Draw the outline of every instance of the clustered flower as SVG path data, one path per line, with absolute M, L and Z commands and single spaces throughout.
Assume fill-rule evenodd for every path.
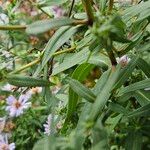
M 9 145 L 8 141 L 7 134 L 6 135 L 2 135 L 4 136 L 0 135 L 0 150 L 15 150 L 15 143 L 10 143 Z
M 116 58 L 118 64 L 119 64 L 123 67 L 127 66 L 128 62 L 129 64 L 130 58 L 126 55 L 125 55 L 120 58 Z
M 22 114 L 23 114 L 23 111 L 31 106 L 31 102 L 28 102 L 29 97 L 26 95 L 21 95 L 18 100 L 13 96 L 12 95 L 10 96 L 6 99 L 7 101 L 7 105 L 9 106 L 6 106 L 6 111 L 8 111 L 10 116 L 13 117 L 17 117 Z
M 48 135 L 48 137 L 51 133 L 51 125 L 52 119 L 52 115 L 50 114 L 47 119 L 46 124 L 42 125 L 44 126 L 44 134 Z

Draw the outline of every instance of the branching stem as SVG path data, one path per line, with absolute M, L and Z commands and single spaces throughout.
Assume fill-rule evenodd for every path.
M 82 0 L 82 2 L 83 4 L 88 17 L 88 24 L 91 25 L 93 24 L 94 17 L 92 9 L 92 5 L 91 0 Z

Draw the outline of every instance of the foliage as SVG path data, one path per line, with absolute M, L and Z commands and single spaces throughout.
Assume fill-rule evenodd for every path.
M 5 117 L 1 124 L 0 134 L 8 134 L 9 142 L 14 142 L 17 149 L 50 150 L 80 150 L 84 149 L 99 150 L 105 150 L 109 149 L 114 150 L 141 150 L 150 148 L 149 138 L 150 108 L 150 55 L 149 51 L 150 45 L 150 27 L 149 23 L 150 19 L 150 1 L 143 0 L 134 2 L 125 1 L 101 0 L 71 0 L 41 0 L 35 1 L 29 0 L 25 2 L 17 0 L 12 0 L 8 4 L 4 3 L 0 9 L 0 103 L 0 118 Z M 32 104 L 30 108 L 22 108 L 23 113 L 19 117 L 11 116 L 11 112 L 16 110 L 10 110 L 10 114 L 6 109 L 12 94 L 15 97 L 25 96 Z M 19 100 L 14 100 L 13 105 L 18 109 L 20 106 Z M 46 119 L 49 114 L 48 120 L 45 126 Z M 50 134 L 46 135 L 48 130 Z M 5 85 L 9 86 L 9 90 Z M 7 126 L 11 123 L 11 126 Z

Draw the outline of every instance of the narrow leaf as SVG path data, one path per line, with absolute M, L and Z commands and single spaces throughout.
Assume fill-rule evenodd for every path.
M 46 86 L 47 86 L 51 83 L 49 81 L 41 79 L 39 79 L 31 77 L 18 75 L 10 75 L 12 76 L 8 76 L 7 79 L 8 83 L 9 83 L 16 86 L 21 87 L 28 87 L 43 86 L 41 87 Z
M 68 80 L 67 78 L 67 81 L 72 89 L 79 95 L 84 98 L 90 102 L 94 102 L 96 97 L 91 90 L 82 85 L 79 81 L 69 78 Z
M 139 130 L 139 132 L 135 131 L 131 131 L 133 132 L 129 132 L 129 133 L 126 140 L 125 146 L 126 150 L 141 150 L 142 148 L 142 134 L 141 134 Z
M 74 79 L 75 79 L 81 82 L 82 81 L 86 78 L 90 71 L 93 69 L 94 65 L 86 63 L 79 65 L 75 70 L 72 75 L 71 77 Z M 75 92 L 70 88 L 69 89 L 69 98 L 68 105 L 67 118 L 69 118 L 75 110 L 78 100 L 79 97 L 77 93 Z
M 111 102 L 109 105 L 109 109 L 110 109 L 115 112 L 122 114 L 127 114 L 128 111 L 126 110 L 127 109 L 122 106 L 116 103 Z
M 45 20 L 37 21 L 27 26 L 26 32 L 29 34 L 39 34 L 45 32 L 54 28 L 57 28 L 63 26 L 71 25 L 74 21 L 73 19 L 67 18 L 53 18 L 55 19 Z
M 150 65 L 145 61 L 141 58 L 140 58 L 137 63 L 138 67 L 143 71 L 148 78 L 150 78 Z
M 141 106 L 148 105 L 146 104 L 150 103 L 150 92 L 149 91 L 139 90 L 137 91 L 133 94 L 133 95 L 139 103 Z
M 145 80 L 138 82 L 135 83 L 121 89 L 118 94 L 119 96 L 124 94 L 130 92 L 142 89 L 149 88 L 150 86 L 150 79 L 145 79 Z
M 109 77 L 107 82 L 101 91 L 98 95 L 94 103 L 90 113 L 89 115 L 89 119 L 88 119 L 92 124 L 94 120 L 95 121 L 96 121 L 98 116 L 99 116 L 106 103 L 109 98 L 110 97 L 112 88 L 118 79 L 119 75 L 120 75 L 120 71 L 121 67 L 122 66 L 118 65 L 115 72 L 112 71 Z
M 127 114 L 127 117 L 131 118 L 134 117 L 149 116 L 150 116 L 150 103 L 144 106 L 139 108 L 132 112 Z

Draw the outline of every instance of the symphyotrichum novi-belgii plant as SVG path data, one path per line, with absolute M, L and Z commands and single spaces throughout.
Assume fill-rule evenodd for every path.
M 27 36 L 33 36 L 42 37 L 48 32 L 53 31 L 53 34 L 45 41 L 38 47 L 38 55 L 33 52 L 22 54 L 15 56 L 11 54 L 14 62 L 13 69 L 6 69 L 6 67 L 0 67 L 0 80 L 2 84 L 6 82 L 19 88 L 24 92 L 28 91 L 31 87 L 42 87 L 42 100 L 46 106 L 46 110 L 52 114 L 50 136 L 42 136 L 41 139 L 34 144 L 33 150 L 81 150 L 85 149 L 100 150 L 114 149 L 133 150 L 140 150 L 150 148 L 149 138 L 150 122 L 150 58 L 150 37 L 150 1 L 132 1 L 121 5 L 121 1 L 107 0 L 69 0 L 59 0 L 53 1 L 46 0 L 31 3 L 44 12 L 44 7 L 50 7 L 56 5 L 63 6 L 68 8 L 64 15 L 65 16 L 53 17 L 50 13 L 47 19 L 36 21 L 30 21 L 31 24 L 25 25 L 19 25 L 16 23 L 13 25 L 0 25 L 0 30 L 10 33 L 16 32 L 20 32 Z M 58 78 L 61 84 L 60 90 L 56 93 L 52 92 L 52 88 L 56 85 L 53 81 L 54 78 Z M 29 62 L 18 67 L 15 57 L 19 57 L 22 55 Z M 58 99 L 65 100 L 65 105 L 60 110 Z M 61 117 L 61 126 L 56 125 L 55 121 Z M 59 109 L 57 119 L 52 115 Z M 2 94 L 7 91 L 0 90 Z M 6 59 L 0 62 L 4 63 Z M 10 35 L 15 37 L 15 34 Z

